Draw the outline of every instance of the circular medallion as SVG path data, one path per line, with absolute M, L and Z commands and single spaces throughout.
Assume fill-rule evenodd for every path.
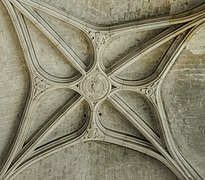
M 36 85 L 36 88 L 40 91 L 44 91 L 46 88 L 46 84 L 42 81 L 40 82 Z
M 86 97 L 92 100 L 98 100 L 102 98 L 108 93 L 109 89 L 109 83 L 106 77 L 103 75 L 99 73 L 94 73 L 85 77 L 82 83 L 82 89 Z

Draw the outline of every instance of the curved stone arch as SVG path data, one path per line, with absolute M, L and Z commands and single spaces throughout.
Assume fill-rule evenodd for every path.
M 21 166 L 18 166 L 20 167 L 16 169 L 10 178 L 14 178 L 15 177 L 24 170 L 33 164 L 41 159 L 51 155 L 65 148 L 85 142 L 105 142 L 117 145 L 131 149 L 149 156 L 154 158 L 157 160 L 158 160 L 174 173 L 174 174 L 179 176 L 173 167 L 159 154 L 153 150 L 145 149 L 143 146 L 141 147 L 137 145 L 133 145 L 128 143 L 123 145 L 122 145 L 120 141 L 118 142 L 111 139 L 104 140 L 90 139 L 86 139 L 82 140 L 79 140 L 72 143 L 64 147 L 57 147 L 53 150 L 49 152 L 49 151 L 32 157 L 27 161 L 23 162 Z
M 176 143 L 173 138 L 171 134 L 170 129 L 168 123 L 168 121 L 164 105 L 163 106 L 162 94 L 161 96 L 162 85 L 168 72 L 166 73 L 165 73 L 163 78 L 160 80 L 157 92 L 157 100 L 159 111 L 159 115 L 161 118 L 161 124 L 163 127 L 164 131 L 164 135 L 167 146 L 169 150 L 172 154 L 175 159 L 183 164 L 187 164 L 187 168 L 190 172 L 198 174 L 195 170 L 195 172 L 192 171 L 194 170 L 190 163 L 187 161 L 183 155 L 179 150 L 176 145 Z M 201 28 L 205 26 L 205 23 L 203 22 L 194 28 L 192 30 L 189 34 L 185 42 L 185 46 L 186 45 L 196 32 L 200 30 Z M 170 70 L 174 63 L 173 62 L 169 68 Z M 201 179 L 200 175 L 198 175 Z

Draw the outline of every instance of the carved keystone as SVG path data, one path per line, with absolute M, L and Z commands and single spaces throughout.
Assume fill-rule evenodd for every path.
M 108 80 L 104 75 L 99 72 L 95 72 L 90 74 L 84 78 L 81 84 L 81 88 L 85 96 L 92 101 L 95 101 L 101 99 L 105 96 L 106 96 L 110 89 L 110 85 Z

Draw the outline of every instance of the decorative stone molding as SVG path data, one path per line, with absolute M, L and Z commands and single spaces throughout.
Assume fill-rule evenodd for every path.
M 95 26 L 83 21 L 45 3 L 41 2 L 36 2 L 25 0 L 2 0 L 10 14 L 17 31 L 23 48 L 28 50 L 33 46 L 27 46 L 28 42 L 28 34 L 26 34 L 26 25 L 21 21 L 17 17 L 14 7 L 18 10 L 22 17 L 24 16 L 34 23 L 37 28 L 43 32 L 60 51 L 70 60 L 72 65 L 78 70 L 83 77 L 79 85 L 79 95 L 50 118 L 45 125 L 41 127 L 38 133 L 30 137 L 31 140 L 21 150 L 20 155 L 16 157 L 17 148 L 17 144 L 20 148 L 22 138 L 16 138 L 14 144 L 7 159 L 0 173 L 0 180 L 10 179 L 12 175 L 19 172 L 21 168 L 19 168 L 25 161 L 26 156 L 34 151 L 36 144 L 52 131 L 60 121 L 61 117 L 65 115 L 66 112 L 71 110 L 80 104 L 84 99 L 89 103 L 95 104 L 102 101 L 106 98 L 113 104 L 115 108 L 123 114 L 147 139 L 155 149 L 154 151 L 147 145 L 129 137 L 125 137 L 118 133 L 110 132 L 108 136 L 102 133 L 96 124 L 92 116 L 88 127 L 83 128 L 82 132 L 76 134 L 76 140 L 78 136 L 84 133 L 83 139 L 87 140 L 98 139 L 103 140 L 107 138 L 109 142 L 122 145 L 137 150 L 144 148 L 144 152 L 153 157 L 160 160 L 176 174 L 179 179 L 187 179 L 190 177 L 200 179 L 192 168 L 178 151 L 174 144 L 168 129 L 164 125 L 163 130 L 167 132 L 167 140 L 169 148 L 165 147 L 160 138 L 137 114 L 137 113 L 117 96 L 110 93 L 112 85 L 109 79 L 116 76 L 122 70 L 138 60 L 144 55 L 168 41 L 175 38 L 184 32 L 194 28 L 199 24 L 204 22 L 204 5 L 199 12 L 197 9 L 191 11 L 190 15 L 184 14 L 176 16 L 170 16 L 162 18 L 154 18 L 149 20 L 132 22 L 102 27 Z M 49 26 L 47 22 L 36 13 L 35 8 L 64 21 L 72 25 L 89 34 L 89 38 L 93 41 L 96 49 L 98 50 L 105 45 L 110 33 L 116 34 L 134 31 L 150 30 L 169 26 L 177 24 L 181 24 L 181 26 L 177 26 L 173 28 L 169 28 L 148 41 L 139 48 L 123 56 L 117 63 L 112 66 L 107 74 L 103 73 L 97 58 L 96 65 L 98 69 L 88 73 L 85 65 L 73 51 L 53 29 Z M 140 89 L 142 93 L 150 98 L 155 102 L 158 100 L 159 104 L 159 111 L 163 120 L 160 124 L 166 123 L 165 113 L 163 113 L 163 104 L 159 97 L 156 97 L 157 87 L 156 78 L 150 79 L 145 78 L 141 86 L 136 82 L 127 83 L 123 80 L 113 85 L 117 87 L 118 83 L 122 87 L 128 86 L 127 90 Z M 33 77 L 34 86 L 32 90 L 35 98 L 29 101 L 33 101 L 43 94 L 49 88 L 55 84 L 59 89 L 61 83 L 66 82 L 59 78 L 51 78 L 48 74 L 44 73 L 46 81 L 36 76 Z M 177 47 L 174 46 L 171 55 L 175 57 L 164 55 L 168 60 L 173 58 L 173 62 L 179 54 Z M 191 33 L 184 37 L 177 46 L 183 46 L 193 33 L 191 30 Z M 59 148 L 62 144 L 59 138 L 59 144 L 48 150 L 53 151 L 53 149 Z M 167 75 L 167 66 L 164 66 L 164 72 L 159 68 L 160 73 Z M 20 127 L 24 127 L 27 121 L 20 123 Z M 49 84 L 47 79 L 52 79 L 53 83 Z M 94 113 L 94 108 L 91 107 L 92 113 Z M 167 152 L 167 149 L 171 149 L 172 152 Z M 40 155 L 46 152 L 43 149 Z M 156 76 L 159 80 L 161 76 Z M 23 1 L 24 5 L 21 4 Z
M 34 99 L 35 99 L 41 94 L 47 90 L 51 85 L 47 83 L 43 80 L 37 77 L 35 77 L 34 93 Z
M 149 98 L 152 99 L 153 102 L 156 103 L 157 103 L 156 98 L 156 93 L 158 82 L 153 82 L 155 83 L 150 84 L 144 88 L 142 88 L 139 90 Z
M 106 96 L 109 92 L 110 88 L 110 84 L 108 80 L 103 74 L 98 71 L 96 71 L 94 72 L 89 74 L 82 80 L 81 84 L 81 88 L 84 94 L 88 99 L 92 101 L 96 101 L 101 99 Z
M 103 135 L 99 130 L 97 126 L 96 127 L 95 123 L 92 122 L 88 128 L 87 127 L 86 133 L 83 138 L 84 139 L 103 139 Z
M 104 44 L 105 44 L 106 40 L 109 36 L 109 34 L 107 33 L 97 32 L 93 32 L 89 31 L 89 33 L 91 37 L 91 38 L 96 46 L 97 50 L 98 49 Z

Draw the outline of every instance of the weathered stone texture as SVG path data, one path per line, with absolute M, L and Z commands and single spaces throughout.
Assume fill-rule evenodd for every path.
M 103 102 L 98 113 L 99 113 L 99 117 L 100 121 L 103 125 L 104 126 L 109 129 L 119 132 L 127 134 L 133 136 L 138 137 L 138 138 L 146 140 L 140 132 L 130 123 L 129 122 L 121 113 L 114 108 L 114 106 L 107 101 Z M 109 113 L 109 117 L 108 115 Z
M 114 63 L 118 62 L 120 57 L 124 55 L 148 40 L 148 39 L 152 37 L 161 31 L 162 30 L 149 30 L 151 31 L 136 32 L 124 34 L 123 36 L 115 36 L 115 37 L 110 39 L 107 45 L 103 51 L 102 60 L 103 64 L 107 70 L 107 68 L 108 68 Z M 121 74 L 125 75 L 126 73 L 121 72 Z M 131 69 L 133 70 L 132 67 Z
M 66 89 L 57 89 L 50 92 L 48 92 L 39 100 L 40 102 L 34 110 L 34 115 L 32 119 L 31 118 L 31 123 L 29 129 L 28 136 L 27 134 L 27 139 L 34 133 L 44 124 L 45 124 L 48 119 L 60 108 L 68 101 L 72 98 L 74 94 L 77 94 L 74 91 Z
M 205 53 L 205 42 L 202 40 L 205 39 L 205 30 L 204 30 L 205 28 L 204 27 L 202 28 L 198 31 L 196 33 L 191 39 L 188 44 L 187 43 L 186 49 L 190 51 L 194 54 L 199 55 L 204 55 Z
M 130 1 L 118 0 L 116 4 L 116 0 L 108 0 L 98 1 L 86 0 L 80 1 L 72 0 L 68 1 L 62 0 L 57 1 L 49 0 L 43 0 L 43 1 L 68 12 L 73 14 L 80 18 L 92 23 L 97 24 L 110 24 L 128 21 L 130 20 L 146 18 L 156 16 L 158 15 L 169 14 L 170 6 L 170 0 L 157 0 L 153 1 L 145 0 L 128 0 Z M 37 2 L 40 0 L 34 0 Z
M 42 160 L 41 160 L 29 167 L 17 176 L 14 180 L 25 180 L 29 179 L 44 180 L 86 180 L 126 180 L 124 179 L 133 180 L 140 179 L 147 180 L 151 180 L 155 179 L 160 180 L 178 180 L 164 165 L 152 158 L 143 154 L 118 146 L 110 144 L 97 142 L 85 142 L 87 143 L 78 144 L 73 146 L 69 148 L 64 149 Z
M 162 92 L 166 109 L 171 130 L 172 134 L 177 145 L 182 153 L 188 160 L 200 173 L 202 177 L 205 177 L 205 173 L 204 169 L 205 165 L 205 113 L 204 109 L 205 105 L 205 60 L 204 55 L 195 55 L 188 50 L 184 50 L 166 78 L 163 87 Z
M 53 29 L 61 36 L 68 46 L 72 48 L 72 49 L 78 56 L 82 61 L 84 64 L 89 65 L 92 63 L 93 63 L 93 58 L 94 58 L 92 46 L 90 41 L 84 33 L 80 30 L 75 27 L 70 25 L 67 23 L 60 20 L 56 18 L 51 17 L 42 12 L 38 12 L 41 16 L 42 18 L 46 20 Z
M 162 59 L 165 54 L 170 46 L 172 44 L 173 40 L 171 40 L 162 45 L 160 47 L 153 50 L 138 60 L 133 64 L 129 66 L 122 71 L 118 74 L 118 77 L 123 78 L 129 80 L 140 80 L 145 78 L 149 76 L 155 71 Z M 147 37 L 148 37 L 152 38 L 148 35 Z
M 69 61 L 65 57 L 47 37 L 33 25 L 30 21 L 26 20 L 26 25 L 27 23 L 29 33 L 31 37 L 37 60 L 42 68 L 47 72 L 55 76 L 60 77 L 71 77 L 75 76 L 78 72 L 72 67 Z
M 170 10 L 170 14 L 174 14 L 186 11 L 188 9 L 192 9 L 190 8 L 195 7 L 202 3 L 204 3 L 204 0 L 170 0 L 170 5 L 171 3 Z
M 96 33 L 88 23 L 84 26 L 84 32 L 75 27 L 36 9 L 37 14 L 44 19 L 48 26 L 61 37 L 56 39 L 59 44 L 55 46 L 48 38 L 49 29 L 44 35 L 27 17 L 23 15 L 37 60 L 42 70 L 47 72 L 44 78 L 50 83 L 49 87 L 56 90 L 42 90 L 43 97 L 38 101 L 37 109 L 33 109 L 34 117 L 29 120 L 31 124 L 24 143 L 24 148 L 31 144 L 22 159 L 22 164 L 38 150 L 42 153 L 47 149 L 40 150 L 45 145 L 80 129 L 86 121 L 92 122 L 84 130 L 83 139 L 75 140 L 77 144 L 63 149 L 32 164 L 13 179 L 18 180 L 133 180 L 174 180 L 179 179 L 170 171 L 173 167 L 180 171 L 185 170 L 174 166 L 170 169 L 151 156 L 159 157 L 156 152 L 160 154 L 162 158 L 174 159 L 161 138 L 161 133 L 165 129 L 160 129 L 159 122 L 155 116 L 154 109 L 146 98 L 152 98 L 143 91 L 151 85 L 155 85 L 155 81 L 146 81 L 142 86 L 131 86 L 136 82 L 153 74 L 165 54 L 178 35 L 160 46 L 155 48 L 155 42 L 150 45 L 153 50 L 133 63 L 123 67 L 120 72 L 113 74 L 113 64 L 130 51 L 164 31 L 167 27 L 161 27 L 147 31 L 136 31 L 119 34 L 107 41 L 113 34 L 108 31 L 104 38 L 100 30 Z M 163 83 L 161 92 L 170 130 L 176 144 L 182 154 L 198 173 L 205 179 L 205 53 L 205 30 L 204 26 L 195 34 L 174 64 Z M 25 104 L 29 88 L 29 78 L 28 71 L 17 35 L 14 29 L 8 13 L 0 1 L 0 166 L 14 138 Z M 92 0 L 31 0 L 35 2 L 45 2 L 92 24 L 103 25 L 117 24 L 135 20 L 140 20 L 183 12 L 205 2 L 205 0 Z M 81 95 L 82 101 L 73 109 L 56 120 L 61 121 L 54 129 L 50 128 L 46 137 L 42 133 L 38 140 L 27 143 L 43 126 L 67 102 L 78 93 Z M 92 130 L 102 133 L 100 137 L 103 142 L 115 135 L 110 134 L 106 138 L 106 133 L 95 124 L 98 119 L 107 129 L 120 133 L 124 139 L 117 138 L 110 140 L 113 144 L 93 141 Z M 149 156 L 127 148 L 115 145 L 113 143 L 124 146 L 130 137 L 135 137 L 137 141 L 130 146 L 136 148 L 136 142 L 141 142 L 145 151 Z M 64 41 L 74 52 L 75 56 L 74 60 L 65 57 L 59 49 Z M 73 77 L 79 74 L 80 69 L 82 77 L 73 83 L 66 77 Z M 38 74 L 36 68 L 31 76 L 34 80 Z M 96 61 L 96 67 L 91 70 L 88 66 Z M 76 63 L 76 57 L 82 60 L 82 64 Z M 141 127 L 138 122 L 137 116 L 142 118 Z M 123 63 L 133 60 L 127 57 Z M 118 106 L 114 103 L 119 95 Z M 64 52 L 71 53 L 67 46 Z M 155 89 L 151 89 L 152 96 L 155 94 Z M 113 79 L 121 80 L 118 84 Z M 170 54 L 166 54 L 167 62 Z M 77 64 L 76 70 L 72 64 Z M 99 108 L 94 107 L 99 102 Z M 144 137 L 151 138 L 150 142 Z M 183 26 L 187 21 L 179 25 Z M 135 127 L 128 121 L 132 121 Z M 86 140 L 91 142 L 80 142 Z M 91 131 L 91 138 L 88 136 Z M 126 80 L 129 85 L 125 85 Z
M 88 104 L 84 101 L 74 110 L 72 112 L 68 113 L 63 117 L 62 116 L 61 122 L 43 141 L 38 144 L 38 146 L 45 144 L 56 139 L 67 135 L 72 133 L 76 131 L 83 126 L 88 117 Z
M 22 51 L 13 26 L 8 13 L 2 3 L 0 1 L 0 163 L 6 155 L 10 147 L 16 132 L 22 113 L 27 97 L 29 86 L 29 78 L 27 69 Z
M 148 126 L 159 135 L 159 132 L 157 120 L 155 116 L 154 117 L 154 112 L 152 108 L 151 109 L 151 104 L 141 95 L 135 92 L 127 91 L 122 91 L 118 93 L 123 100 L 129 105 Z

